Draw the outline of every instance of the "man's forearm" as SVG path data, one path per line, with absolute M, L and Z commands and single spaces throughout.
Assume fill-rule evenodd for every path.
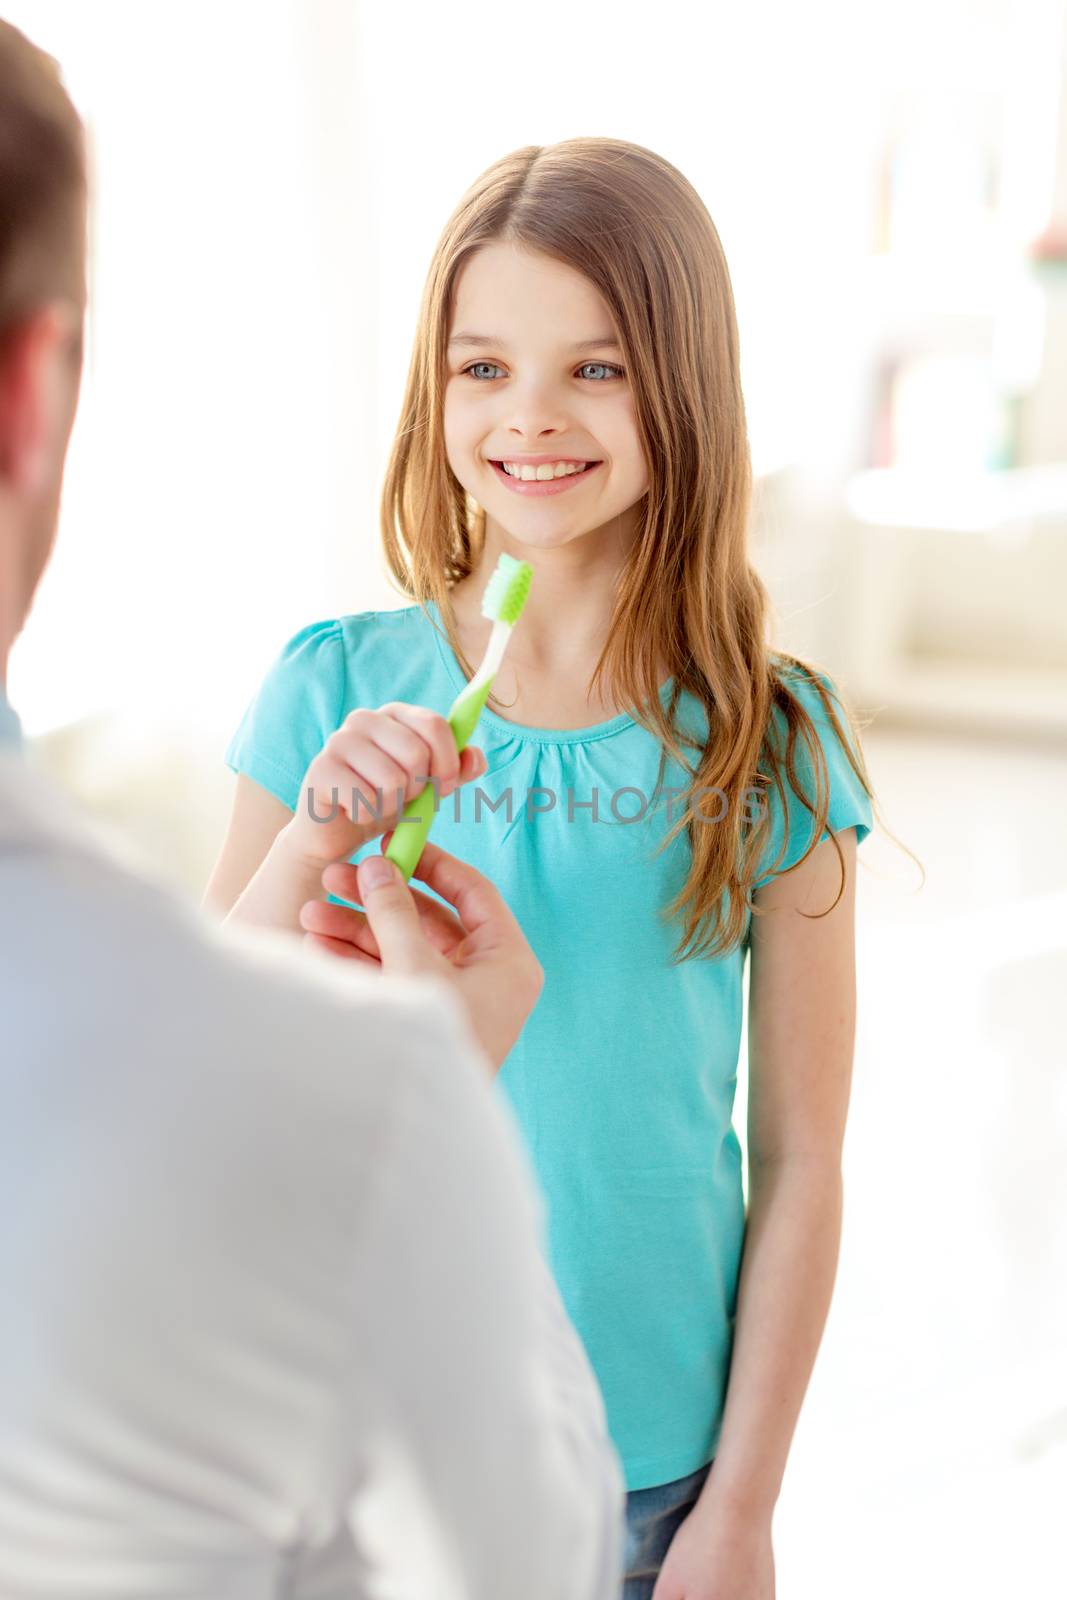
M 701 1495 L 727 1499 L 743 1509 L 770 1514 L 778 1497 L 790 1444 L 821 1340 L 833 1291 L 840 1245 L 843 1190 L 839 1160 L 796 1156 L 750 1165 L 749 1208 L 740 1275 L 733 1352 L 720 1442 Z
M 300 932 L 299 913 L 301 906 L 309 899 L 325 898 L 321 877 L 324 863 L 309 862 L 292 849 L 286 830 L 281 829 L 262 863 L 224 920 L 227 925 L 235 923 Z

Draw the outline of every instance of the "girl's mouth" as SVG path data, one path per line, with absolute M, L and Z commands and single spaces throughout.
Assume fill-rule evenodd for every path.
M 598 461 L 586 463 L 582 470 L 547 479 L 519 479 L 508 474 L 500 461 L 490 461 L 490 465 L 498 478 L 511 491 L 521 495 L 539 496 L 560 494 L 588 478 L 602 463 Z

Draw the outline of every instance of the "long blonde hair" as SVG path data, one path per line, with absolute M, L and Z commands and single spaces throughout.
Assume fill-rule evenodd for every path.
M 685 917 L 675 960 L 725 954 L 744 939 L 771 818 L 764 803 L 753 822 L 745 797 L 774 785 L 783 804 L 782 772 L 817 823 L 807 855 L 821 837 L 829 803 L 825 759 L 811 717 L 784 680 L 783 669 L 812 683 L 839 738 L 843 735 L 831 700 L 836 699 L 855 738 L 856 755 L 842 737 L 848 760 L 873 801 L 854 716 L 808 664 L 765 643 L 771 603 L 747 552 L 753 476 L 739 369 L 739 341 L 731 281 L 717 230 L 696 191 L 672 164 L 641 146 L 613 139 L 575 138 L 546 147 L 524 146 L 493 163 L 464 194 L 442 232 L 427 274 L 402 410 L 383 488 L 380 525 L 388 567 L 403 593 L 421 604 L 435 600 L 452 649 L 470 677 L 475 669 L 459 647 L 449 590 L 477 566 L 485 521 L 447 463 L 442 425 L 446 358 L 456 276 L 472 253 L 490 242 L 507 242 L 571 265 L 597 288 L 615 319 L 649 473 L 642 525 L 616 587 L 612 628 L 589 687 L 605 682 L 661 745 L 660 783 L 668 750 L 691 776 L 684 811 L 662 841 L 664 850 L 687 827 L 693 856 L 686 883 L 661 915 Z M 707 709 L 708 742 L 680 736 L 699 757 L 692 766 L 680 751 L 674 713 L 684 690 Z M 721 826 L 695 826 L 689 800 L 700 788 L 721 790 L 729 805 Z M 814 803 L 797 780 L 793 751 L 800 736 L 817 770 Z M 661 661 L 675 677 L 668 709 L 660 700 L 658 674 Z M 784 754 L 771 725 L 775 706 L 786 717 Z

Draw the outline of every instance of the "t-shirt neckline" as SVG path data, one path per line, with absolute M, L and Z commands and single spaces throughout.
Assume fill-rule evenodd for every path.
M 624 712 L 606 721 L 576 729 L 560 729 L 542 728 L 509 721 L 485 706 L 480 714 L 479 725 L 486 724 L 510 738 L 537 742 L 565 744 L 594 742 L 638 725 L 634 717 Z M 459 662 L 446 637 L 437 628 L 443 629 L 439 608 L 435 600 L 431 599 L 425 603 L 437 625 L 433 631 L 439 654 L 448 676 L 459 692 L 468 685 Z M 660 688 L 660 700 L 667 703 L 674 681 L 673 674 Z

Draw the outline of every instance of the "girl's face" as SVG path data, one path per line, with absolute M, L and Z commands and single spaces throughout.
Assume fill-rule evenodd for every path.
M 464 489 L 486 510 L 487 534 L 493 524 L 518 544 L 541 550 L 571 543 L 611 523 L 615 533 L 632 534 L 638 523 L 637 504 L 648 489 L 647 471 L 638 436 L 632 394 L 612 320 L 598 291 L 584 276 L 565 264 L 510 244 L 494 243 L 481 247 L 464 265 L 456 279 L 453 318 L 450 326 L 444 404 L 444 434 L 449 465 Z M 579 476 L 565 478 L 560 492 L 546 494 L 514 489 L 498 464 L 532 455 L 551 463 L 568 458 L 598 464 Z

